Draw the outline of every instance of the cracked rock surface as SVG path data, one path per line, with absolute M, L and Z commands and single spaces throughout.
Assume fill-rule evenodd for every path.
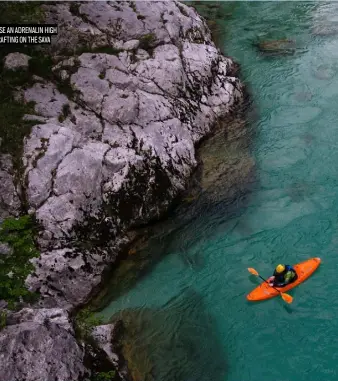
M 21 205 L 17 187 L 15 186 L 13 172 L 13 163 L 11 155 L 7 154 L 0 154 L 0 224 L 3 219 L 10 217 L 18 217 Z
M 21 91 L 23 100 L 35 102 L 35 115 L 26 115 L 28 119 L 40 121 L 24 140 L 24 192 L 31 212 L 35 214 L 42 228 L 38 241 L 41 256 L 32 260 L 36 270 L 25 280 L 29 289 L 41 293 L 40 309 L 20 312 L 0 334 L 0 374 L 2 380 L 83 380 L 86 372 L 83 362 L 83 349 L 77 344 L 66 312 L 88 301 L 94 289 L 100 284 L 103 270 L 115 260 L 122 247 L 128 242 L 128 230 L 159 218 L 183 189 L 197 163 L 194 145 L 210 133 L 217 120 L 227 115 L 243 98 L 243 87 L 238 78 L 233 76 L 236 66 L 232 60 L 223 56 L 213 43 L 207 25 L 194 9 L 175 1 L 138 2 L 121 2 L 52 3 L 44 5 L 47 23 L 59 25 L 59 34 L 53 38 L 50 53 L 53 57 L 55 82 L 38 78 L 33 86 Z M 20 204 L 12 176 L 11 157 L 1 155 L 0 163 L 0 216 L 15 214 Z M 96 329 L 100 346 L 114 364 L 117 360 L 110 343 L 111 326 Z M 61 317 L 53 319 L 53 311 Z
M 74 334 L 73 329 L 68 321 L 68 314 L 63 310 L 58 308 L 50 309 L 30 309 L 26 308 L 14 314 L 8 319 L 6 327 L 1 331 L 0 340 L 0 372 L 2 380 L 22 381 L 53 380 L 63 381 L 68 380 L 77 380 L 87 375 L 88 373 L 83 365 L 84 352 L 77 343 Z
M 102 271 L 106 264 L 114 260 L 128 228 L 158 218 L 166 209 L 175 196 L 183 189 L 196 163 L 194 145 L 210 132 L 217 118 L 225 116 L 242 98 L 242 86 L 238 79 L 231 76 L 234 65 L 230 58 L 225 58 L 214 45 L 204 20 L 191 8 L 174 1 L 170 2 L 153 2 L 150 8 L 146 2 L 133 2 L 65 3 L 45 6 L 47 21 L 62 26 L 53 46 L 54 55 L 60 57 L 52 70 L 70 91 L 63 95 L 53 83 L 36 83 L 24 93 L 25 101 L 36 101 L 36 112 L 46 119 L 46 123 L 35 126 L 25 142 L 24 160 L 28 202 L 44 229 L 40 237 L 41 257 L 35 260 L 36 271 L 26 280 L 31 290 L 40 292 L 45 300 L 53 299 L 57 305 L 77 305 L 87 300 L 93 287 L 99 283 Z M 96 52 L 68 53 L 67 58 L 63 52 L 67 42 L 78 49 L 91 49 Z M 98 52 L 105 47 L 107 53 Z

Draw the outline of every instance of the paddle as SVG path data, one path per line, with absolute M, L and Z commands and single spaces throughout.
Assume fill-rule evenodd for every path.
M 271 287 L 275 289 L 275 290 L 279 292 L 283 300 L 288 303 L 291 304 L 294 298 L 287 294 L 282 292 L 273 286 L 269 286 Z M 269 282 L 259 275 L 259 273 L 253 268 L 248 268 L 248 271 L 252 274 L 258 276 L 264 281 L 269 284 Z

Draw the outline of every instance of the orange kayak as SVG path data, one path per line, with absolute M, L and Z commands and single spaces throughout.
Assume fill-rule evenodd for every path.
M 297 286 L 301 283 L 305 281 L 319 266 L 321 262 L 321 258 L 312 258 L 300 263 L 293 266 L 299 278 L 294 282 L 284 287 L 280 288 L 276 287 L 277 289 L 272 288 L 266 281 L 262 283 L 247 295 L 247 299 L 250 301 L 257 301 L 272 298 L 281 294 L 277 290 L 280 290 L 281 292 L 285 292 Z

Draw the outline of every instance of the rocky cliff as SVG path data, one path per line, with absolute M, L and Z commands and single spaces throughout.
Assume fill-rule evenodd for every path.
M 77 344 L 68 319 L 71 311 L 88 300 L 101 281 L 103 271 L 114 262 L 122 246 L 128 243 L 128 229 L 159 218 L 183 190 L 196 164 L 195 145 L 211 132 L 216 121 L 230 112 L 242 98 L 243 87 L 235 74 L 235 65 L 231 59 L 223 56 L 213 43 L 207 25 L 194 9 L 175 1 L 135 2 L 110 2 L 58 3 L 44 6 L 45 23 L 58 23 L 59 34 L 44 55 L 51 57 L 50 71 L 44 70 L 45 76 L 33 75 L 26 84 L 15 90 L 16 101 L 34 105 L 32 112 L 24 118 L 37 121 L 24 140 L 20 184 L 16 188 L 11 176 L 11 157 L 2 155 L 0 170 L 2 216 L 17 214 L 19 198 L 24 199 L 29 213 L 35 216 L 40 226 L 38 242 L 40 256 L 32 260 L 34 269 L 25 282 L 29 289 L 40 294 L 38 309 L 18 313 L 0 333 L 0 377 L 1 381 L 26 380 L 77 380 L 89 373 L 83 364 L 85 350 Z M 14 53 L 6 57 L 4 74 L 20 69 L 29 71 L 35 58 Z M 40 367 L 43 356 L 53 358 Z

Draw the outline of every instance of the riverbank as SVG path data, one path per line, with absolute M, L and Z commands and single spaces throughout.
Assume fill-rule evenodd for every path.
M 88 343 L 86 348 L 79 344 L 94 324 L 87 315 L 73 327 L 72 313 L 88 301 L 101 284 L 103 272 L 113 265 L 118 255 L 132 241 L 129 232 L 137 227 L 159 219 L 182 193 L 197 163 L 195 146 L 211 132 L 217 120 L 233 111 L 243 97 L 243 86 L 235 74 L 236 66 L 231 59 L 224 57 L 213 43 L 206 23 L 193 9 L 178 2 L 152 2 L 152 8 L 141 2 L 109 2 L 46 4 L 41 6 L 44 23 L 58 23 L 60 31 L 49 50 L 16 52 L 6 57 L 2 71 L 12 95 L 11 104 L 17 105 L 17 121 L 29 120 L 24 140 L 22 135 L 3 141 L 1 148 L 6 150 L 6 159 L 14 163 L 15 178 L 8 178 L 5 191 L 18 196 L 17 207 L 12 216 L 29 214 L 37 220 L 39 231 L 36 242 L 40 254 L 31 260 L 34 267 L 25 282 L 31 292 L 39 296 L 38 303 L 18 299 L 17 309 L 24 308 L 13 314 L 9 310 L 5 328 L 0 331 L 1 379 L 11 381 L 15 378 L 28 381 L 56 376 L 61 380 L 77 380 L 90 377 L 85 355 L 93 350 Z M 111 325 L 95 329 L 96 342 L 112 365 L 112 372 L 119 363 L 110 342 L 115 331 Z M 4 177 L 13 174 L 6 166 Z M 127 373 L 120 371 L 119 377 L 128 377 Z M 45 355 L 53 360 L 45 363 Z M 31 344 L 36 352 L 28 351 Z M 82 338 L 77 330 L 82 327 Z M 22 149 L 16 150 L 16 141 Z

